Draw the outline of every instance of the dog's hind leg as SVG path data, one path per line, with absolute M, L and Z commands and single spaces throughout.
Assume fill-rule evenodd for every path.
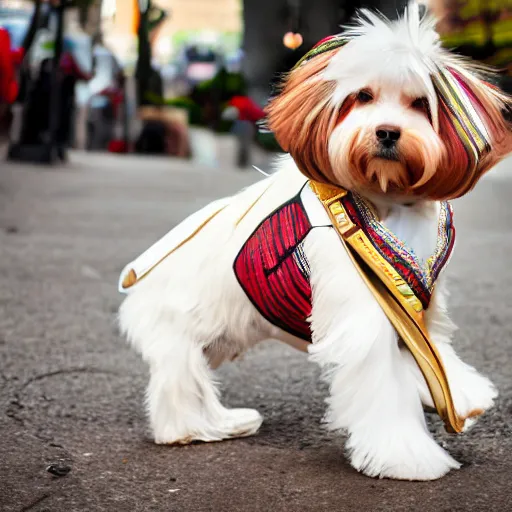
M 207 442 L 252 435 L 257 432 L 262 422 L 262 417 L 257 411 L 250 409 L 227 409 L 220 403 L 217 388 L 212 378 L 211 372 L 201 346 L 194 340 L 174 335 L 173 340 L 167 344 L 168 350 L 160 352 L 159 357 L 150 361 L 150 380 L 147 392 L 147 403 L 150 422 L 154 435 L 155 442 L 159 444 L 185 444 L 194 441 L 202 441 Z
M 127 297 L 120 308 L 119 317 L 120 329 L 149 365 L 150 377 L 146 400 L 149 420 L 156 444 L 183 444 L 195 441 L 212 441 L 252 435 L 259 429 L 263 419 L 257 411 L 249 409 L 227 409 L 220 403 L 218 390 L 213 378 L 207 355 L 203 350 L 210 344 L 205 340 L 220 338 L 220 330 L 208 315 L 208 311 L 199 311 L 199 300 L 189 288 L 181 290 L 179 284 L 173 284 L 174 294 L 167 294 L 162 282 L 171 287 L 156 271 Z

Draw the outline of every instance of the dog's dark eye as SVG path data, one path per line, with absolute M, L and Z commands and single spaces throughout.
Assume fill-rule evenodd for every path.
M 421 97 L 416 99 L 411 103 L 411 107 L 416 110 L 417 110 L 425 114 L 431 122 L 432 120 L 430 108 L 428 100 L 424 97 Z
M 427 111 L 429 110 L 429 106 L 427 98 L 423 97 L 421 97 L 414 100 L 411 105 L 414 109 Z
M 359 102 L 364 103 L 368 103 L 373 100 L 373 96 L 372 95 L 369 91 L 365 90 L 361 90 L 363 91 L 359 91 L 356 97 Z

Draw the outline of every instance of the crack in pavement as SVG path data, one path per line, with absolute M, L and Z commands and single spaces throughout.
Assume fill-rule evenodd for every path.
M 119 376 L 119 373 L 114 371 L 88 367 L 76 367 L 74 368 L 60 369 L 35 375 L 24 382 L 18 390 L 12 393 L 13 398 L 10 402 L 5 411 L 6 416 L 17 422 L 26 428 L 31 430 L 31 432 L 36 438 L 45 443 L 52 442 L 53 439 L 49 439 L 41 435 L 30 422 L 18 415 L 18 411 L 19 411 L 25 408 L 22 398 L 23 391 L 30 385 L 35 382 L 60 375 L 67 375 L 75 373 L 105 374 L 108 375 Z
M 29 504 L 25 506 L 20 509 L 20 512 L 25 512 L 30 510 L 51 496 L 50 495 L 49 493 L 46 493 L 41 496 L 33 501 Z
M 107 374 L 108 375 L 119 376 L 119 373 L 108 370 L 104 370 L 95 368 L 81 367 L 76 368 L 60 369 L 53 371 L 37 375 L 27 380 L 20 388 L 16 393 L 16 394 L 21 392 L 27 387 L 34 382 L 48 378 L 60 375 L 65 375 L 75 373 Z

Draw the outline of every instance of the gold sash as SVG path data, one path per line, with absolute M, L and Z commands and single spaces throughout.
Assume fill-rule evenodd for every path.
M 412 290 L 393 267 L 375 249 L 364 232 L 353 223 L 345 209 L 341 200 L 348 192 L 343 189 L 310 181 L 310 186 L 324 206 L 348 253 L 357 270 L 416 361 L 427 383 L 438 414 L 443 419 L 447 432 L 461 432 L 464 427 L 465 419 L 458 416 L 455 410 L 451 393 L 443 363 L 435 346 L 431 340 L 425 323 L 423 306 Z

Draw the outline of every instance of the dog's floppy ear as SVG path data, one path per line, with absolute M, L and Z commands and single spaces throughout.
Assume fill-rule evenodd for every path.
M 428 185 L 430 197 L 440 199 L 460 197 L 472 189 L 481 177 L 499 161 L 512 151 L 512 126 L 504 117 L 505 110 L 512 106 L 511 99 L 494 86 L 482 79 L 476 74 L 457 63 L 452 67 L 446 67 L 432 78 L 438 95 L 439 134 L 446 147 L 446 154 L 435 176 L 435 182 Z
M 281 91 L 269 104 L 266 109 L 267 115 L 267 126 L 273 131 L 278 142 L 283 149 L 291 154 L 301 172 L 311 179 L 323 182 L 332 182 L 334 179 L 328 153 L 328 141 L 329 137 L 340 118 L 340 108 L 331 100 L 336 86 L 334 81 L 325 80 L 321 77 L 332 57 L 340 48 L 336 48 L 321 52 L 311 58 L 305 58 L 288 74 Z

